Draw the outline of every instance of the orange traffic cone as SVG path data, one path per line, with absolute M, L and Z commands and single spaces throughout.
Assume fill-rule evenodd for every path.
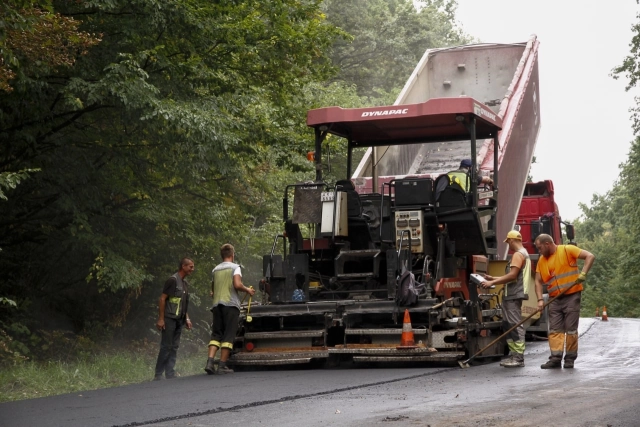
M 607 311 L 606 310 L 606 306 L 603 306 L 603 308 L 601 320 L 604 321 L 608 321 Z
M 414 335 L 411 324 L 410 317 L 408 309 L 405 309 L 401 339 L 400 346 L 397 346 L 397 349 L 407 349 L 418 348 L 415 344 Z
M 599 311 L 599 307 L 596 307 L 596 313 L 595 317 L 597 318 L 600 317 Z

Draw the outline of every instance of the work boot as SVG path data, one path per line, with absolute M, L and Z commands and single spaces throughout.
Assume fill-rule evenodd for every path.
M 219 362 L 219 366 L 217 372 L 217 374 L 221 375 L 224 374 L 229 374 L 234 373 L 234 370 L 230 368 L 226 365 L 226 362 L 221 362 L 223 361 Z
M 510 363 L 513 359 L 513 355 L 511 354 L 506 357 L 500 362 L 500 366 L 505 366 L 506 363 Z
M 511 359 L 511 360 L 505 362 L 503 366 L 506 368 L 509 368 L 524 367 L 524 358 L 521 356 L 514 355 Z
M 164 380 L 164 378 L 161 373 L 160 375 L 155 375 L 153 379 L 153 381 L 159 381 Z
M 561 368 L 561 364 L 560 361 L 554 360 L 548 360 L 547 362 L 541 365 L 541 369 L 554 369 Z
M 574 367 L 574 361 L 572 360 L 566 360 L 565 358 L 564 364 L 564 368 L 567 369 L 573 369 Z
M 214 375 L 215 373 L 215 359 L 210 357 L 209 357 L 207 361 L 206 365 L 204 369 L 208 375 Z

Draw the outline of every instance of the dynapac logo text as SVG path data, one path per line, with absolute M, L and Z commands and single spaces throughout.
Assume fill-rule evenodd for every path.
M 401 115 L 406 114 L 408 113 L 408 109 L 393 109 L 395 110 L 373 111 L 363 112 L 361 116 L 362 117 L 382 116 L 395 115 Z
M 496 121 L 496 115 L 486 110 L 479 105 L 475 104 L 474 105 L 474 113 L 478 116 L 484 116 L 492 120 L 492 121 Z

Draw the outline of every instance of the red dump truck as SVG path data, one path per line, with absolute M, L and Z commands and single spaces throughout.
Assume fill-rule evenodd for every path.
M 537 182 L 527 182 L 518 213 L 516 224 L 522 234 L 523 240 L 523 244 L 534 261 L 537 261 L 538 254 L 533 242 L 536 236 L 542 233 L 551 235 L 556 243 L 563 244 L 563 234 L 562 226 L 564 225 L 569 244 L 573 243 L 574 237 L 574 230 L 571 224 L 562 220 L 558 207 L 555 201 L 553 182 L 549 180 Z
M 332 364 L 347 360 L 353 362 L 450 362 L 465 358 L 492 342 L 503 331 L 498 292 L 484 293 L 472 282 L 474 273 L 490 272 L 491 262 L 506 259 L 507 249 L 502 237 L 515 226 L 540 125 L 538 74 L 538 42 L 535 36 L 525 43 L 473 45 L 426 51 L 394 105 L 365 108 L 329 107 L 308 111 L 307 123 L 314 131 L 315 178 L 285 187 L 283 194 L 283 232 L 275 237 L 270 252 L 263 257 L 263 300 L 241 316 L 241 326 L 230 362 L 236 365 L 271 365 L 318 362 Z M 328 182 L 322 174 L 328 158 L 322 152 L 327 137 L 342 138 L 348 150 L 347 166 L 340 180 Z M 457 168 L 464 157 L 472 160 L 468 189 L 440 183 L 449 182 L 446 172 Z M 505 353 L 505 342 L 498 342 L 484 352 L 482 357 L 497 358 Z M 414 342 L 405 342 L 404 310 L 409 313 Z M 417 300 L 408 305 L 399 300 L 411 283 Z M 477 185 L 477 175 L 492 175 L 494 187 L 486 188 Z

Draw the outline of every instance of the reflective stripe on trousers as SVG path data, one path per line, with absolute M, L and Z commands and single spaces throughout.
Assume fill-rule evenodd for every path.
M 557 299 L 549 305 L 549 345 L 551 353 L 551 360 L 561 361 L 564 353 L 565 360 L 576 360 L 578 353 L 578 330 L 580 313 L 581 293 L 578 292 L 570 295 L 565 295 Z
M 511 328 L 521 320 L 522 300 L 519 299 L 515 300 L 503 300 L 502 304 L 503 314 L 507 329 Z M 520 325 L 508 334 L 507 339 L 507 344 L 511 354 L 523 355 L 525 348 L 525 329 L 524 325 Z

